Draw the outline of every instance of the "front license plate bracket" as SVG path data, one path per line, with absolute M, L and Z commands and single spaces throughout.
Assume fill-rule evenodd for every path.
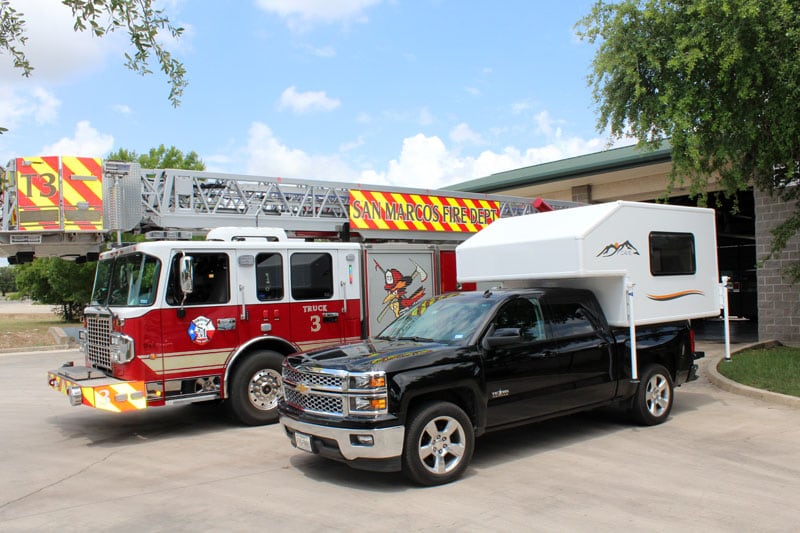
M 295 436 L 295 444 L 298 449 L 311 453 L 313 453 L 313 449 L 311 441 L 311 436 L 306 434 L 296 432 L 294 438 Z

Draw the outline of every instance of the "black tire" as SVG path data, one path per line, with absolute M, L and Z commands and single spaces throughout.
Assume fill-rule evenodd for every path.
M 444 402 L 423 404 L 410 414 L 404 444 L 402 463 L 403 473 L 412 481 L 421 485 L 430 486 L 448 483 L 460 477 L 468 467 L 474 450 L 474 433 L 472 422 L 462 409 L 452 403 Z
M 283 356 L 275 351 L 264 350 L 246 354 L 246 359 L 240 362 L 234 370 L 227 394 L 226 404 L 232 417 L 243 424 L 253 426 L 274 423 L 278 420 L 277 404 L 283 393 L 281 371 Z
M 672 408 L 674 396 L 673 383 L 671 376 L 667 369 L 661 365 L 655 364 L 646 368 L 640 377 L 640 382 L 631 407 L 631 413 L 635 421 L 641 425 L 650 426 L 663 423 L 668 417 Z

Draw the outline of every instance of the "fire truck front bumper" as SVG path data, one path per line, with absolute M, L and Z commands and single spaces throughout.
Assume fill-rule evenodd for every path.
M 81 366 L 71 366 L 65 365 L 56 370 L 48 371 L 48 383 L 51 388 L 67 396 L 72 406 L 84 405 L 98 409 L 113 412 L 120 412 L 141 410 L 147 407 L 146 388 L 144 381 L 124 381 L 107 376 L 97 369 Z

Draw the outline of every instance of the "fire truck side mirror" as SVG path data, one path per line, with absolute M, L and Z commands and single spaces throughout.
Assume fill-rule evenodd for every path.
M 181 291 L 186 295 L 192 293 L 193 289 L 193 257 L 184 255 L 180 259 L 179 272 Z

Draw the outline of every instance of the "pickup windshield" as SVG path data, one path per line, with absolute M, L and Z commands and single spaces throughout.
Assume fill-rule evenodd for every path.
M 116 307 L 141 306 L 149 306 L 154 303 L 161 266 L 160 259 L 140 253 L 134 253 L 98 261 L 91 301 L 91 305 L 98 305 Z
M 384 329 L 378 337 L 379 339 L 396 340 L 410 340 L 420 342 L 433 342 L 464 346 L 484 323 L 483 319 L 496 303 L 484 299 L 470 298 L 458 293 L 452 293 L 435 297 L 419 303 L 408 312 L 397 319 Z

